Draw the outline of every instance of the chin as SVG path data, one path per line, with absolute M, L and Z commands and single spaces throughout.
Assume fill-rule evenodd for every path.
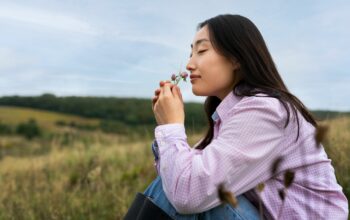
M 193 86 L 192 88 L 192 93 L 197 96 L 206 96 L 208 95 L 204 92 L 194 88 Z

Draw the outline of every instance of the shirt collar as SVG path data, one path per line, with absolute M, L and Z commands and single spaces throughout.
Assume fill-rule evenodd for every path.
M 242 97 L 236 96 L 233 91 L 230 91 L 220 103 L 217 107 L 215 111 L 211 116 L 214 121 L 220 120 L 218 119 L 224 120 L 227 115 L 227 114 L 235 105 L 237 103 L 242 99 Z
M 217 111 L 216 111 L 212 114 L 211 118 L 212 116 L 213 121 L 217 121 L 219 118 L 219 117 L 217 113 Z

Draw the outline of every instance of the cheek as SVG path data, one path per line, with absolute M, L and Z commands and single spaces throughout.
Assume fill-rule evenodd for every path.
M 192 85 L 192 90 L 193 94 L 201 96 L 206 96 L 213 95 L 225 88 L 229 85 L 232 75 L 228 75 L 230 74 L 230 70 L 225 62 L 216 55 L 211 55 L 207 54 L 209 55 L 204 57 L 198 63 L 199 70 L 201 75 L 202 75 L 202 79 L 199 80 Z
M 212 85 L 212 87 L 216 87 L 219 86 L 219 87 L 223 84 L 227 83 L 230 77 L 228 76 L 229 72 L 222 63 L 217 60 L 210 60 L 210 62 L 207 62 L 203 71 L 205 72 L 205 78 L 204 78 L 206 83 Z
M 199 66 L 200 72 L 204 79 L 209 80 L 211 80 L 216 77 L 217 73 L 219 72 L 220 68 L 215 57 L 208 55 L 204 57 L 203 57 L 198 66 Z

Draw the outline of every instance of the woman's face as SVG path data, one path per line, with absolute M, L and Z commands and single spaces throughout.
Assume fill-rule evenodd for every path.
M 235 81 L 233 71 L 239 67 L 239 65 L 236 61 L 234 64 L 227 58 L 221 55 L 215 51 L 210 41 L 207 25 L 206 25 L 198 31 L 195 35 L 192 46 L 191 44 L 192 52 L 190 58 L 186 67 L 187 70 L 191 72 L 191 75 L 198 75 L 201 77 L 191 80 L 192 86 L 192 91 L 194 95 L 201 96 L 215 96 L 222 100 L 233 88 Z

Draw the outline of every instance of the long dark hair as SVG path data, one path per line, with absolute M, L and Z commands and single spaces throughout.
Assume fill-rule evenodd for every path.
M 276 67 L 260 32 L 251 20 L 245 17 L 239 15 L 223 14 L 206 20 L 198 24 L 197 29 L 198 30 L 207 25 L 211 42 L 216 51 L 231 60 L 237 60 L 240 65 L 240 69 L 234 73 L 240 79 L 235 85 L 232 92 L 238 96 L 253 96 L 261 92 L 265 94 L 269 97 L 277 98 L 283 105 L 286 110 L 288 116 L 284 128 L 288 126 L 290 113 L 287 103 L 289 103 L 292 108 L 298 124 L 298 131 L 296 141 L 298 140 L 300 126 L 297 111 L 298 109 L 305 119 L 317 128 L 317 123 L 315 119 L 312 115 L 299 99 L 289 92 L 280 75 Z M 204 107 L 209 124 L 209 127 L 206 135 L 196 147 L 196 149 L 204 149 L 212 141 L 213 135 L 213 129 L 214 123 L 211 117 L 221 100 L 215 96 L 208 96 L 205 101 Z

